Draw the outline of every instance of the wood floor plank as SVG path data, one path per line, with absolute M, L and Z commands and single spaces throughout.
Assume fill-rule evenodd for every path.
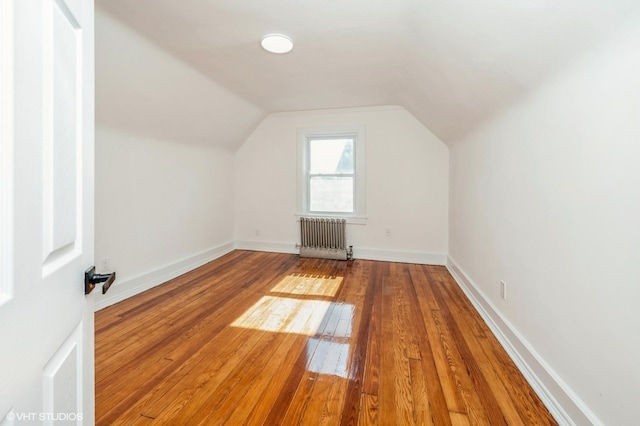
M 358 420 L 360 411 L 360 404 L 365 372 L 367 353 L 369 351 L 370 311 L 373 302 L 375 291 L 375 285 L 378 274 L 370 274 L 372 262 L 368 261 L 359 261 L 348 269 L 349 282 L 362 302 L 356 302 L 354 306 L 356 317 L 352 330 L 351 339 L 349 344 L 352 352 L 347 375 L 349 379 L 344 398 L 343 409 L 340 420 L 340 425 L 356 425 Z
M 499 343 L 493 339 L 488 338 L 484 341 L 485 347 L 485 352 L 491 357 L 493 355 L 502 368 L 495 369 L 502 381 L 508 394 L 515 405 L 517 411 L 522 419 L 524 424 L 533 425 L 552 425 L 556 424 L 554 419 L 544 406 L 540 399 L 526 381 L 513 362 L 502 349 L 496 350 Z
M 358 328 L 362 320 L 361 316 L 356 315 L 356 306 L 363 306 L 364 294 L 355 294 L 352 298 L 347 299 L 354 304 L 346 304 L 345 308 L 341 309 L 341 315 L 336 332 L 335 338 L 345 349 L 340 351 L 340 358 L 337 363 L 341 368 L 337 373 L 328 396 L 325 401 L 320 420 L 320 424 L 332 425 L 337 424 L 341 421 L 342 415 L 344 413 L 345 397 L 350 377 L 350 371 L 354 371 L 353 363 L 358 361 L 354 359 L 356 355 L 349 343 L 353 334 L 353 329 Z M 345 369 L 341 370 L 344 365 Z
M 410 371 L 410 376 L 414 406 L 414 424 L 419 425 L 429 426 L 433 425 L 433 421 L 429 406 L 430 406 L 425 384 L 426 381 L 423 366 L 421 360 L 417 359 L 409 359 Z
M 239 424 L 257 424 L 261 423 L 256 419 L 263 419 L 265 415 L 265 411 L 258 408 L 260 404 L 268 405 L 268 401 L 265 400 L 265 396 L 274 395 L 269 390 L 270 387 L 277 388 L 279 384 L 278 377 L 285 377 L 288 370 L 288 366 L 292 365 L 298 352 L 303 344 L 304 340 L 301 336 L 293 335 L 289 335 L 284 338 L 277 351 L 273 353 L 254 378 L 246 387 L 247 392 L 244 397 L 237 401 L 232 413 L 225 423 L 232 425 Z M 254 412 L 258 414 L 252 420 L 250 417 Z
M 331 333 L 337 325 L 338 321 L 335 314 L 336 309 L 336 305 L 332 305 L 327 313 L 327 320 L 321 332 L 309 341 L 307 352 L 307 361 L 305 365 L 305 370 L 300 380 L 300 384 L 297 389 L 294 397 L 289 404 L 285 414 L 282 418 L 281 424 L 299 424 L 308 410 L 312 400 L 312 396 L 315 392 L 322 393 L 327 389 L 325 383 L 328 379 L 321 374 L 323 368 L 328 357 L 332 355 L 328 344 L 319 337 L 325 333 Z M 319 382 L 322 389 L 315 390 Z
M 277 425 L 281 424 L 380 425 L 557 424 L 444 267 L 359 260 L 346 262 L 323 259 L 303 259 L 287 254 L 234 251 L 189 273 L 96 313 L 96 425 L 211 424 Z
M 494 369 L 495 359 L 490 352 L 486 352 L 484 342 L 487 340 L 484 333 L 479 336 L 469 324 L 472 320 L 465 312 L 463 307 L 454 317 L 459 329 L 467 344 L 467 346 L 477 361 L 478 366 L 487 383 L 501 410 L 505 420 L 509 424 L 516 424 L 521 423 L 523 419 L 515 406 L 509 393 L 506 389 L 503 382 Z M 460 299 L 456 300 L 453 294 L 452 287 L 441 289 L 442 294 L 447 293 L 447 300 L 451 301 L 449 305 L 455 305 L 459 302 L 466 302 L 466 300 Z M 474 396 L 474 394 L 467 392 L 466 396 L 468 401 L 468 396 Z M 467 410 L 471 418 L 471 411 L 478 411 L 476 409 Z
M 443 310 L 431 311 L 431 318 L 434 328 L 437 332 L 439 337 L 439 345 L 445 359 L 446 359 L 448 368 L 443 374 L 448 375 L 448 379 L 455 387 L 456 396 L 461 402 L 460 408 L 456 409 L 450 407 L 450 411 L 463 414 L 474 424 L 488 424 L 489 420 L 485 411 L 482 400 L 475 390 L 475 385 L 466 361 L 461 354 L 457 342 L 445 320 L 443 318 Z
M 380 388 L 378 398 L 380 423 L 384 425 L 395 424 L 395 379 L 394 338 L 393 334 L 394 330 L 394 326 L 392 320 L 393 314 L 392 300 L 393 298 L 391 282 L 388 278 L 390 273 L 388 273 L 380 279 L 380 285 L 382 289 L 382 315 L 386 320 L 382 323 L 381 364 L 380 368 L 382 372 L 380 379 Z
M 358 424 L 364 426 L 377 426 L 379 423 L 378 415 L 379 413 L 378 400 L 377 396 L 364 393 L 362 396 L 362 407 L 359 418 Z
M 130 415 L 143 414 L 147 416 L 157 418 L 164 412 L 177 413 L 203 389 L 210 389 L 232 372 L 244 359 L 267 333 L 252 333 L 248 338 L 239 334 L 240 338 L 236 342 L 233 338 L 225 339 L 230 333 L 226 333 L 222 338 L 227 342 L 214 340 L 201 348 L 194 355 L 187 357 L 184 362 L 180 362 L 182 357 L 176 358 L 183 367 L 167 369 L 162 380 L 154 380 L 149 383 L 149 389 L 126 411 L 119 414 L 120 418 Z M 215 349 L 230 349 L 221 353 Z M 228 342 L 238 346 L 224 346 Z M 104 418 L 105 424 L 110 420 L 108 416 Z M 156 383 L 154 387 L 150 385 Z
M 273 356 L 283 356 L 290 343 L 291 336 L 289 335 L 282 339 L 272 335 L 266 345 L 254 351 L 252 357 L 248 358 L 245 368 L 236 368 L 231 375 L 227 376 L 217 388 L 202 395 L 200 401 L 194 399 L 189 406 L 185 406 L 184 413 L 191 413 L 191 416 L 169 417 L 167 421 L 179 421 L 183 424 L 204 425 L 221 424 L 227 424 L 227 420 L 231 415 L 239 402 L 246 397 L 253 385 L 255 379 Z M 207 411 L 198 409 L 200 406 L 207 407 Z M 269 345 L 277 345 L 275 352 Z M 279 345 L 276 341 L 280 341 Z
M 450 406 L 458 407 L 462 405 L 458 403 L 460 397 L 455 390 L 446 367 L 448 364 L 446 355 L 441 349 L 438 343 L 439 339 L 438 333 L 434 333 L 433 323 L 430 319 L 431 313 L 439 311 L 440 307 L 433 297 L 430 287 L 432 285 L 425 274 L 423 268 L 410 264 L 409 269 L 415 303 L 411 305 L 411 313 L 415 329 L 420 337 L 418 341 L 420 349 L 423 370 L 426 381 L 426 386 L 432 419 L 434 424 L 450 424 L 451 420 L 449 414 Z
M 463 413 L 469 413 L 474 419 L 473 423 L 478 424 L 489 423 L 478 395 L 473 390 L 475 385 L 468 373 L 467 366 L 461 356 L 454 337 L 443 319 L 443 312 L 450 310 L 452 304 L 444 304 L 436 310 L 431 310 L 424 317 L 428 325 L 427 330 L 435 354 L 436 364 L 447 403 L 450 412 Z M 424 277 L 434 285 L 442 284 L 432 278 L 431 267 Z M 430 297 L 434 297 L 435 286 L 431 288 Z M 417 294 L 422 293 L 421 289 L 417 289 Z
M 404 310 L 404 293 L 402 280 L 403 276 L 394 266 L 391 269 L 392 290 L 393 294 L 392 303 L 392 307 L 393 315 L 391 321 L 394 327 L 393 331 L 394 359 L 394 369 L 393 376 L 395 385 L 394 387 L 395 405 L 394 409 L 395 413 L 395 424 L 414 424 L 414 401 L 411 384 L 410 366 L 408 352 L 410 352 L 408 348 L 407 337 L 410 333 L 409 325 L 407 322 L 407 316 Z M 419 350 L 418 355 L 415 359 L 419 359 Z
M 369 328 L 367 335 L 368 343 L 368 349 L 366 355 L 365 367 L 362 391 L 367 395 L 376 397 L 376 408 L 377 406 L 377 398 L 379 394 L 380 365 L 382 334 L 382 303 L 381 292 L 375 291 L 370 306 L 364 306 L 370 317 Z
M 474 350 L 471 348 L 476 346 L 476 342 L 472 340 L 465 340 L 464 333 L 450 310 L 446 309 L 442 309 L 442 318 L 455 342 L 455 346 L 473 382 L 475 391 L 482 399 L 482 405 L 477 407 L 478 411 L 471 412 L 467 410 L 466 415 L 471 418 L 478 418 L 480 422 L 497 426 L 507 424 L 507 420 L 495 396 L 491 391 L 491 386 L 480 365 L 481 359 L 474 357 Z M 433 293 L 440 306 L 445 306 L 444 290 L 436 286 L 433 290 Z
M 248 337 L 235 330 L 224 330 L 185 362 L 177 369 L 168 374 L 165 379 L 152 388 L 125 412 L 119 417 L 128 418 L 140 414 L 155 418 L 164 410 L 172 405 L 189 399 L 189 395 L 197 389 L 206 385 L 211 376 L 225 366 L 229 367 L 228 361 L 241 354 L 243 350 L 247 350 L 253 345 L 253 339 L 259 338 L 258 333 Z
M 333 425 L 337 424 L 342 421 L 342 415 L 350 411 L 344 409 L 345 397 L 350 382 L 361 383 L 364 372 L 355 365 L 363 362 L 365 350 L 351 344 L 352 340 L 356 333 L 366 339 L 367 324 L 361 326 L 364 311 L 356 308 L 363 305 L 367 293 L 359 286 L 349 285 L 351 281 L 358 281 L 362 279 L 362 268 L 356 267 L 355 272 L 351 266 L 345 275 L 345 280 L 348 284 L 343 286 L 337 296 L 334 314 L 337 320 L 335 330 L 326 329 L 320 338 L 328 344 L 334 355 L 326 358 L 322 371 L 330 376 L 330 380 L 316 384 L 315 391 L 308 409 L 303 419 L 303 424 L 315 423 Z M 349 420 L 353 423 L 358 418 L 354 409 L 354 419 Z M 360 390 L 356 389 L 352 391 L 357 394 Z M 363 333 L 358 332 L 363 326 Z
M 470 426 L 473 424 L 483 424 L 481 423 L 472 423 L 467 415 L 463 413 L 453 412 L 450 413 L 452 425 L 455 426 Z

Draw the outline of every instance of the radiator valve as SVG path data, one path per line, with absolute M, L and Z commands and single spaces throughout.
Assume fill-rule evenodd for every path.
M 349 261 L 354 260 L 353 257 L 353 247 L 351 244 L 347 253 L 347 260 Z

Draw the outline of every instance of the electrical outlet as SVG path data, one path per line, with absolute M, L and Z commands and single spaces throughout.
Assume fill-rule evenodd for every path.
M 255 231 L 255 236 L 260 236 L 260 231 L 261 230 L 257 229 Z
M 500 281 L 500 294 L 502 298 L 502 299 L 507 300 L 507 287 L 505 282 L 504 281 Z
M 390 228 L 386 228 L 385 231 L 385 235 L 388 237 L 392 236 L 391 235 L 391 230 Z
M 111 271 L 111 267 L 110 258 L 106 257 L 108 258 L 103 258 L 101 261 L 101 271 L 103 272 L 107 272 Z

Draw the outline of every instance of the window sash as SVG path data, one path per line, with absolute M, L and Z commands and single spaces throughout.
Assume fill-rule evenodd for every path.
M 306 138 L 306 181 L 307 191 L 306 210 L 310 213 L 335 214 L 337 215 L 352 214 L 356 213 L 357 209 L 357 178 L 356 174 L 358 173 L 357 166 L 357 136 L 353 134 L 345 134 L 333 136 L 310 136 Z M 353 173 L 336 173 L 332 174 L 316 173 L 309 172 L 311 163 L 311 142 L 321 140 L 339 140 L 342 139 L 351 139 L 353 152 Z M 352 207 L 350 211 L 316 210 L 311 209 L 312 194 L 311 187 L 311 181 L 313 177 L 352 177 L 351 194 L 352 192 Z
M 309 212 L 316 213 L 354 214 L 355 210 L 355 176 L 351 174 L 347 175 L 309 175 Z
M 307 163 L 307 169 L 308 173 L 321 174 L 324 172 L 313 172 L 312 159 L 312 152 L 315 150 L 311 148 L 313 143 L 317 150 L 318 154 L 322 157 L 322 150 L 318 149 L 324 142 L 344 141 L 349 143 L 351 150 L 351 163 L 348 171 L 344 171 L 340 173 L 355 173 L 355 153 L 356 139 L 355 135 L 347 135 L 343 136 L 323 137 L 315 136 L 307 137 L 307 150 L 308 154 Z M 338 159 L 339 164 L 341 164 L 343 159 L 342 156 Z M 320 144 L 316 144 L 313 142 L 320 142 Z M 332 174 L 331 171 L 325 174 Z

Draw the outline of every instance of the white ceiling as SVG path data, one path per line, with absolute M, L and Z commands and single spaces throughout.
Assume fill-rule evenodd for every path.
M 575 57 L 591 47 L 632 13 L 640 9 L 638 0 L 341 0 L 97 0 L 98 7 L 152 40 L 169 52 L 266 112 L 320 109 L 395 104 L 404 106 L 443 141 L 450 142 L 463 136 L 479 123 L 495 114 Z M 295 47 L 289 55 L 275 55 L 264 52 L 258 44 L 262 35 L 281 31 L 294 39 Z

